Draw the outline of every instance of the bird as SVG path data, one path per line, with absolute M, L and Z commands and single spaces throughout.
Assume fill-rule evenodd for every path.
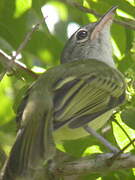
M 61 143 L 65 140 L 78 139 L 89 135 L 85 128 L 85 126 L 93 128 L 95 131 L 101 128 L 108 121 L 114 110 L 125 101 L 126 95 L 126 84 L 124 76 L 116 67 L 113 59 L 112 52 L 110 29 L 117 7 L 115 6 L 106 12 L 97 22 L 91 23 L 79 28 L 68 40 L 61 54 L 60 63 L 58 66 L 49 69 L 44 73 L 31 85 L 18 108 L 16 120 L 19 128 L 15 142 L 12 148 L 4 170 L 3 180 L 15 180 L 21 177 L 30 177 L 29 170 L 33 173 L 40 168 L 55 155 L 54 147 L 57 142 Z

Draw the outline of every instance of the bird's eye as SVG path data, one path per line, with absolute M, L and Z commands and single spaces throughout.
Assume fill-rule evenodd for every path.
M 82 40 L 86 38 L 88 34 L 89 33 L 85 30 L 81 30 L 76 34 L 77 40 Z

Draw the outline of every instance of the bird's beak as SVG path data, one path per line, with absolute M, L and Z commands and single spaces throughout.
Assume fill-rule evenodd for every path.
M 91 40 L 93 40 L 98 36 L 99 32 L 101 32 L 105 25 L 106 25 L 109 21 L 110 25 L 114 17 L 116 10 L 118 7 L 119 6 L 115 6 L 111 8 L 108 12 L 104 14 L 96 24 L 91 34 Z

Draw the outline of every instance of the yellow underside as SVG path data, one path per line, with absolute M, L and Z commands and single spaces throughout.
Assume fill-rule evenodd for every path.
M 57 130 L 53 133 L 54 139 L 56 143 L 62 143 L 62 141 L 67 140 L 73 140 L 81 138 L 89 135 L 83 128 L 79 128 L 73 129 L 68 128 L 68 126 L 65 126 Z M 109 119 L 112 114 L 113 110 L 110 110 L 99 117 L 90 122 L 88 125 L 95 130 L 97 130 L 104 126 L 104 125 Z M 82 120 L 83 122 L 83 119 Z

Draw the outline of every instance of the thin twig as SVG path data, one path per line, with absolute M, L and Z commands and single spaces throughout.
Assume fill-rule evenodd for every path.
M 76 2 L 70 2 L 71 5 L 86 13 L 90 13 L 98 17 L 99 17 L 103 16 L 101 14 L 96 12 L 95 10 L 88 8 L 85 7 Z
M 101 17 L 102 15 L 98 13 L 94 10 L 89 8 L 87 8 L 76 2 L 71 1 L 67 0 L 58 0 L 61 1 L 70 5 L 76 8 L 77 8 L 82 11 L 86 13 L 89 13 L 94 15 L 98 17 Z M 133 25 L 133 21 L 135 24 L 135 21 L 132 20 L 132 25 L 131 23 L 120 20 L 113 19 L 115 20 L 113 22 L 120 25 L 125 26 L 127 28 L 135 30 L 135 25 Z M 127 18 L 124 19 L 127 21 Z M 129 21 L 131 21 L 130 19 Z
M 26 67 L 25 67 L 20 64 L 16 62 L 15 61 L 17 57 L 25 47 L 30 39 L 31 39 L 33 33 L 38 29 L 40 25 L 44 22 L 45 18 L 43 18 L 41 22 L 37 23 L 32 29 L 31 31 L 27 33 L 23 41 L 19 46 L 15 53 L 15 55 L 10 57 L 11 56 L 5 55 L 7 54 L 1 51 L 0 52 L 0 61 L 4 67 L 5 69 L 0 76 L 0 81 L 2 80 L 7 71 L 13 71 L 14 73 L 14 69 L 18 68 L 17 71 L 20 70 L 24 73 L 24 71 L 26 76 L 26 71 L 33 79 L 34 77 L 34 79 L 38 77 L 39 76 L 32 71 Z
M 38 23 L 32 27 L 31 31 L 27 33 L 22 43 L 21 43 L 16 51 L 15 55 L 13 56 L 12 57 L 12 61 L 15 60 L 18 55 L 19 53 L 20 55 L 20 53 L 25 47 L 28 43 L 28 42 L 31 38 L 33 33 L 38 29 L 41 24 L 43 24 L 43 23 L 45 19 L 44 17 L 41 21 L 41 22 Z
M 87 132 L 95 137 L 103 144 L 108 148 L 110 149 L 108 150 L 110 150 L 114 153 L 116 153 L 120 151 L 119 149 L 114 146 L 107 140 L 102 136 L 99 134 L 93 129 L 87 125 L 85 125 L 84 128 Z

